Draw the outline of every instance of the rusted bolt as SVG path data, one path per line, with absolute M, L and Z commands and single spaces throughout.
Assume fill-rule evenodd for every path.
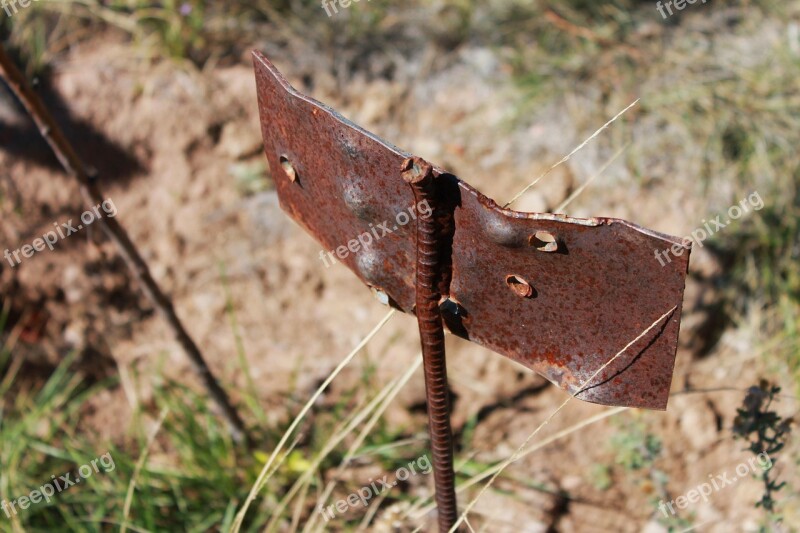
M 292 183 L 296 182 L 297 178 L 297 174 L 292 164 L 289 160 L 285 155 L 281 155 L 279 159 L 281 166 L 286 174 L 289 178 Z
M 440 311 L 445 314 L 459 317 L 465 320 L 469 318 L 469 314 L 463 306 L 456 300 L 452 297 L 443 297 L 439 305 Z
M 407 159 L 403 162 L 402 169 L 402 176 L 405 181 L 410 184 L 416 184 L 420 182 L 430 175 L 431 175 L 432 169 L 431 165 L 420 158 L 412 157 Z
M 531 298 L 534 294 L 534 289 L 525 279 L 517 275 L 511 274 L 506 277 L 505 282 L 513 292 L 519 296 L 525 298 Z
M 556 237 L 548 231 L 540 230 L 529 238 L 529 244 L 538 250 L 546 252 L 554 252 L 558 250 L 558 242 Z

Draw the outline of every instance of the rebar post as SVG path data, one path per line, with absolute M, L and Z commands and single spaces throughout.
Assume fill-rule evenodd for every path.
M 404 180 L 412 186 L 417 206 L 424 201 L 432 208 L 430 216 L 418 218 L 416 236 L 416 314 L 418 321 L 422 348 L 430 435 L 434 471 L 435 497 L 438 509 L 439 532 L 448 532 L 456 522 L 458 514 L 455 490 L 455 475 L 453 465 L 453 441 L 450 418 L 449 388 L 447 378 L 443 322 L 439 307 L 441 296 L 439 288 L 444 266 L 442 232 L 436 216 L 442 212 L 436 193 L 435 179 L 431 165 L 420 158 L 413 157 L 404 161 L 402 170 Z

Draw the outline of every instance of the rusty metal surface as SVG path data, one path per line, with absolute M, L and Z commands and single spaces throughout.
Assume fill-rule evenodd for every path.
M 676 310 L 606 368 L 578 398 L 602 404 L 661 409 L 666 408 L 676 351 L 688 254 L 674 256 L 663 268 L 653 253 L 681 243 L 680 239 L 650 231 L 622 220 L 603 218 L 579 219 L 559 215 L 522 213 L 503 209 L 458 178 L 438 168 L 433 169 L 452 210 L 451 258 L 442 293 L 450 298 L 441 308 L 448 328 L 455 334 L 483 345 L 534 370 L 573 395 L 604 364 L 672 307 Z M 395 216 L 415 204 L 414 195 L 401 176 L 401 165 L 409 155 L 353 124 L 325 106 L 295 91 L 264 56 L 255 52 L 255 67 L 265 152 L 271 167 L 282 208 L 329 250 L 344 246 L 364 232 L 383 236 L 342 260 L 364 283 L 387 294 L 393 306 L 413 314 L 415 301 L 415 223 L 397 226 Z

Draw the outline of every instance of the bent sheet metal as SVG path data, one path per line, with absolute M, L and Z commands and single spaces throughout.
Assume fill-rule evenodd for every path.
M 518 212 L 502 208 L 467 183 L 434 166 L 444 211 L 435 213 L 446 229 L 449 259 L 442 277 L 442 316 L 450 332 L 487 347 L 535 371 L 582 400 L 608 405 L 666 409 L 677 346 L 683 293 L 689 258 L 688 251 L 662 267 L 653 252 L 683 243 L 677 238 L 654 232 L 623 220 L 601 217 L 582 219 L 555 214 Z M 254 58 L 264 146 L 282 208 L 319 241 L 326 250 L 334 250 L 367 233 L 377 236 L 340 260 L 391 305 L 407 313 L 414 313 L 415 289 L 415 223 L 396 224 L 397 215 L 415 205 L 412 191 L 401 175 L 401 167 L 408 154 L 354 124 L 331 109 L 293 89 L 266 57 L 255 51 Z M 613 360 L 587 387 L 583 387 L 604 364 Z M 648 331 L 616 358 L 612 358 L 644 331 Z

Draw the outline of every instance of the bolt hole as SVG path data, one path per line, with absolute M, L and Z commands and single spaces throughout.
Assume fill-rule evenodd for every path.
M 387 306 L 391 303 L 389 297 L 387 293 L 381 289 L 374 287 L 370 287 L 371 291 L 376 299 L 382 304 Z
M 507 276 L 505 280 L 509 288 L 517 295 L 524 298 L 530 298 L 535 296 L 535 290 L 525 279 L 520 276 L 511 274 Z
M 292 164 L 289 160 L 285 155 L 281 155 L 279 159 L 281 166 L 286 174 L 289 178 L 291 182 L 295 182 L 297 179 L 297 174 Z
M 540 230 L 529 238 L 529 244 L 537 249 L 537 250 L 547 252 L 554 252 L 558 250 L 558 242 L 556 237 L 548 231 Z

